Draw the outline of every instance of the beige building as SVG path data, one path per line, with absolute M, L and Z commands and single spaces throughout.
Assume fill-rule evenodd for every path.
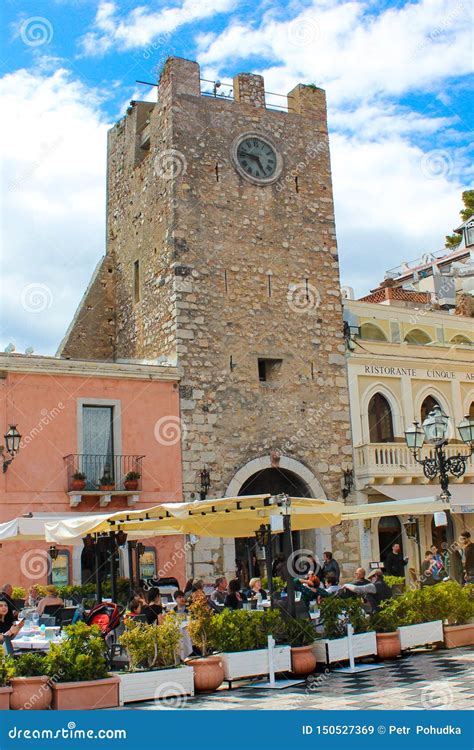
M 60 356 L 176 364 L 179 370 L 183 486 L 185 499 L 269 492 L 339 499 L 344 471 L 353 466 L 344 339 L 329 152 L 325 92 L 315 86 L 297 85 L 277 107 L 269 106 L 262 76 L 241 73 L 234 78 L 232 95 L 221 97 L 204 90 L 197 63 L 172 57 L 167 63 L 159 81 L 157 103 L 132 102 L 127 114 L 110 130 L 108 144 L 107 212 L 107 250 L 60 349 Z M 208 578 L 222 572 L 233 576 L 237 561 L 251 572 L 255 540 L 233 542 L 208 537 L 194 547 L 189 572 Z M 357 529 L 346 523 L 332 532 L 304 532 L 293 544 L 317 552 L 332 548 L 349 575 L 359 558 Z
M 348 370 L 352 429 L 354 445 L 354 473 L 357 503 L 438 496 L 440 490 L 437 480 L 429 482 L 405 445 L 404 432 L 415 421 L 422 422 L 436 403 L 452 418 L 447 454 L 468 453 L 455 428 L 466 414 L 474 414 L 474 318 L 456 314 L 454 309 L 441 310 L 430 293 L 415 291 L 395 283 L 378 289 L 361 300 L 345 299 L 344 314 L 349 345 Z M 394 540 L 399 541 L 410 558 L 410 567 L 418 568 L 418 552 L 408 539 L 403 526 L 404 517 L 361 522 L 359 531 L 362 563 L 383 561 Z M 465 475 L 459 479 L 451 478 L 450 490 L 458 511 L 452 515 L 455 537 L 463 530 L 472 527 L 474 507 L 474 463 L 471 457 Z M 446 527 L 435 527 L 433 516 L 419 516 L 422 554 L 433 543 L 439 544 L 446 539 Z M 467 274 L 469 254 L 465 260 Z

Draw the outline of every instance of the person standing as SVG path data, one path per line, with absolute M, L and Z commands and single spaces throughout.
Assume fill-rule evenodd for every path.
M 403 557 L 401 553 L 401 548 L 399 543 L 393 543 L 391 552 L 389 552 L 384 563 L 384 570 L 385 574 L 398 577 L 405 577 L 405 567 L 408 562 L 408 557 Z
M 324 559 L 322 570 L 324 580 L 329 572 L 333 572 L 336 577 L 336 586 L 339 582 L 340 578 L 340 571 L 339 566 L 337 562 L 333 557 L 332 552 L 326 550 L 323 554 L 323 561 Z
M 470 532 L 466 531 L 460 534 L 460 536 L 463 547 L 464 567 L 464 578 L 466 583 L 474 583 L 474 546 L 471 541 L 471 536 Z

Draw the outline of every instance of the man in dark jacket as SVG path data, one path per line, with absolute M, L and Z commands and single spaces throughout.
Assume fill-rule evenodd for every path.
M 468 583 L 474 583 L 474 546 L 471 541 L 471 533 L 467 531 L 461 533 L 461 541 L 463 545 L 464 560 L 465 580 Z
M 392 597 L 392 590 L 384 580 L 383 571 L 380 569 L 376 569 L 369 573 L 370 582 L 365 585 L 345 584 L 344 588 L 348 590 L 357 596 L 363 596 L 365 600 L 370 607 L 370 614 L 377 612 L 382 601 Z
M 392 551 L 389 552 L 384 563 L 384 570 L 386 574 L 399 577 L 404 577 L 405 573 L 404 569 L 408 562 L 408 557 L 402 557 L 400 545 L 396 542 L 392 547 Z
M 340 570 L 337 561 L 333 559 L 332 552 L 327 551 L 323 553 L 323 561 L 322 571 L 323 579 L 327 578 L 326 577 L 327 573 L 332 572 L 336 575 L 336 584 L 340 583 L 339 582 L 340 576 Z

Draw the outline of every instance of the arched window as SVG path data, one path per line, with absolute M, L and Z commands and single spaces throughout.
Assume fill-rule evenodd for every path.
M 370 399 L 368 410 L 369 428 L 370 442 L 375 443 L 394 442 L 394 434 L 391 408 L 386 398 L 381 393 L 377 393 Z
M 432 340 L 426 332 L 420 329 L 413 329 L 407 333 L 404 339 L 406 343 L 417 345 L 424 345 L 430 343 Z
M 468 345 L 472 345 L 473 342 L 466 336 L 459 334 L 452 338 L 450 343 L 455 344 Z
M 370 323 L 365 323 L 361 325 L 361 337 L 362 339 L 378 341 L 388 341 L 383 331 L 379 327 L 374 324 Z
M 433 396 L 429 395 L 424 400 L 421 406 L 420 419 L 422 424 L 435 406 L 440 406 L 439 403 Z
M 474 401 L 472 401 L 469 408 L 469 417 L 470 419 L 474 419 Z

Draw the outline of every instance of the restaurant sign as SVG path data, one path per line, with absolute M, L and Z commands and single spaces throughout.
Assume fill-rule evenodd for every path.
M 377 365 L 360 365 L 356 366 L 358 372 L 362 374 L 369 375 L 418 378 L 418 379 L 451 381 L 455 380 L 474 381 L 474 372 L 457 372 L 443 368 L 413 368 L 379 364 Z

